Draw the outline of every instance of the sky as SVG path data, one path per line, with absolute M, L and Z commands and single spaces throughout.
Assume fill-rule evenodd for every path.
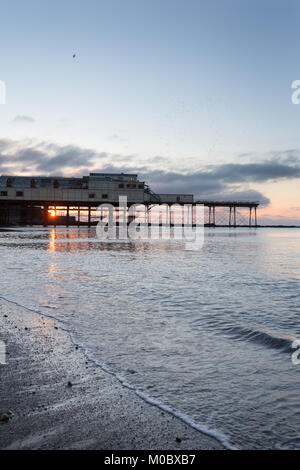
M 199 198 L 261 201 L 260 223 L 300 223 L 300 106 L 292 103 L 292 81 L 300 80 L 299 29 L 300 2 L 292 0 L 72 0 L 0 0 L 1 23 L 0 32 L 0 80 L 6 83 L 6 104 L 0 104 L 0 174 L 46 174 L 71 176 L 87 174 L 92 171 L 125 171 L 137 173 L 156 191 L 193 193 Z

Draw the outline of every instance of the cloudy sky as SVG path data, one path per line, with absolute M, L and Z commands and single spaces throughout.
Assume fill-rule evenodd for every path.
M 300 106 L 291 103 L 292 82 L 300 78 L 300 64 L 298 50 L 300 42 L 300 2 L 292 0 L 133 0 L 0 0 L 1 12 L 0 45 L 0 80 L 5 81 L 7 90 L 6 105 L 0 105 L 0 172 L 7 174 L 37 174 L 80 175 L 97 170 L 138 172 L 155 190 L 188 192 L 204 198 L 260 200 L 264 205 L 260 212 L 262 222 L 300 223 Z

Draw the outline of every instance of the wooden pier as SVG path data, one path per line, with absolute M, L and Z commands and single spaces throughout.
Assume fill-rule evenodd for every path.
M 17 206 L 15 201 L 0 201 L 0 226 L 7 226 L 13 225 L 26 226 L 34 226 L 38 225 L 47 226 L 86 226 L 90 227 L 96 225 L 101 219 L 98 210 L 98 206 L 105 203 L 99 201 L 99 204 L 88 204 L 84 201 L 81 203 L 77 201 L 72 201 L 67 203 L 64 201 L 50 201 L 20 201 Z M 197 205 L 203 205 L 205 209 L 205 226 L 210 227 L 258 227 L 257 209 L 260 203 L 256 202 L 234 201 L 220 201 L 200 200 L 190 204 L 176 203 L 177 206 L 189 206 L 191 210 L 191 221 L 194 217 L 193 214 Z M 153 208 L 158 206 L 153 202 L 142 203 L 145 208 L 147 221 L 150 223 L 153 215 Z M 106 202 L 115 208 L 116 213 L 118 213 L 118 204 Z M 173 225 L 172 218 L 172 213 L 169 208 L 169 219 L 170 225 Z M 17 212 L 19 223 L 14 222 L 14 218 L 13 214 Z M 164 203 L 164 206 L 172 207 L 175 203 Z M 242 215 L 239 212 L 240 208 L 244 211 Z M 127 204 L 129 209 L 134 204 Z
M 153 192 L 145 182 L 139 180 L 137 175 L 131 174 L 90 173 L 89 176 L 77 178 L 38 176 L 14 176 L 4 175 L 0 176 L 0 226 L 6 226 L 63 225 L 68 226 L 95 225 L 102 218 L 97 210 L 100 205 L 112 206 L 117 213 L 119 205 L 125 205 L 126 210 L 139 205 L 144 207 L 145 223 L 149 223 L 154 220 L 156 207 L 165 207 L 166 212 L 162 218 L 172 225 L 172 220 L 176 220 L 176 224 L 186 223 L 180 215 L 183 209 L 179 209 L 179 220 L 176 216 L 175 206 L 187 208 L 191 223 L 195 223 L 196 206 L 200 205 L 204 206 L 205 218 L 200 222 L 209 227 L 223 226 L 234 227 L 244 226 L 251 227 L 257 227 L 257 209 L 260 202 L 201 200 L 195 200 L 193 194 L 161 194 Z M 159 219 L 156 223 L 161 224 Z

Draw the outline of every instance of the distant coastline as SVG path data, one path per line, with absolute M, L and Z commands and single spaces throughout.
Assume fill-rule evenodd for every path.
M 250 229 L 256 228 L 254 229 L 263 228 L 281 228 L 285 229 L 287 228 L 296 229 L 300 229 L 300 225 L 260 225 L 249 227 L 250 226 L 240 225 L 234 226 L 222 225 L 212 226 L 214 225 L 209 225 L 205 224 L 205 228 L 224 228 L 233 229 L 240 228 L 247 229 L 252 228 Z M 2 227 L 0 228 L 0 232 L 6 232 L 15 231 L 21 228 L 26 229 L 33 229 L 31 228 L 33 227 L 20 225 L 21 226 L 7 227 Z M 79 228 L 90 228 L 86 225 L 81 225 L 80 227 L 74 226 L 70 227 L 62 226 L 57 226 L 49 227 L 49 226 L 46 228 L 63 228 L 67 229 L 72 228 L 74 229 Z M 39 226 L 35 226 L 35 228 L 39 228 Z M 40 226 L 40 228 L 44 228 L 46 227 Z

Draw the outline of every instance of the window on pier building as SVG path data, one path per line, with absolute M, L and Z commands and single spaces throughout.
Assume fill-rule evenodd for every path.
M 90 193 L 89 196 L 90 200 L 91 199 L 95 198 L 95 194 L 94 193 Z
M 120 190 L 121 189 L 124 188 L 124 184 L 122 183 L 120 184 L 119 185 Z
M 34 179 L 31 179 L 30 186 L 30 188 L 36 188 L 36 183 Z
M 3 197 L 7 196 L 8 194 L 8 192 L 6 191 L 1 191 L 0 195 Z
M 53 186 L 56 190 L 57 189 L 59 188 L 59 184 L 58 180 L 55 180 L 53 184 Z
M 177 196 L 176 198 L 176 202 L 180 202 L 180 196 Z
M 16 193 L 16 197 L 23 197 L 24 195 L 23 191 L 17 191 Z
M 12 179 L 10 178 L 8 178 L 6 182 L 6 187 L 12 187 Z
M 104 199 L 108 199 L 108 194 L 102 194 L 102 198 Z

